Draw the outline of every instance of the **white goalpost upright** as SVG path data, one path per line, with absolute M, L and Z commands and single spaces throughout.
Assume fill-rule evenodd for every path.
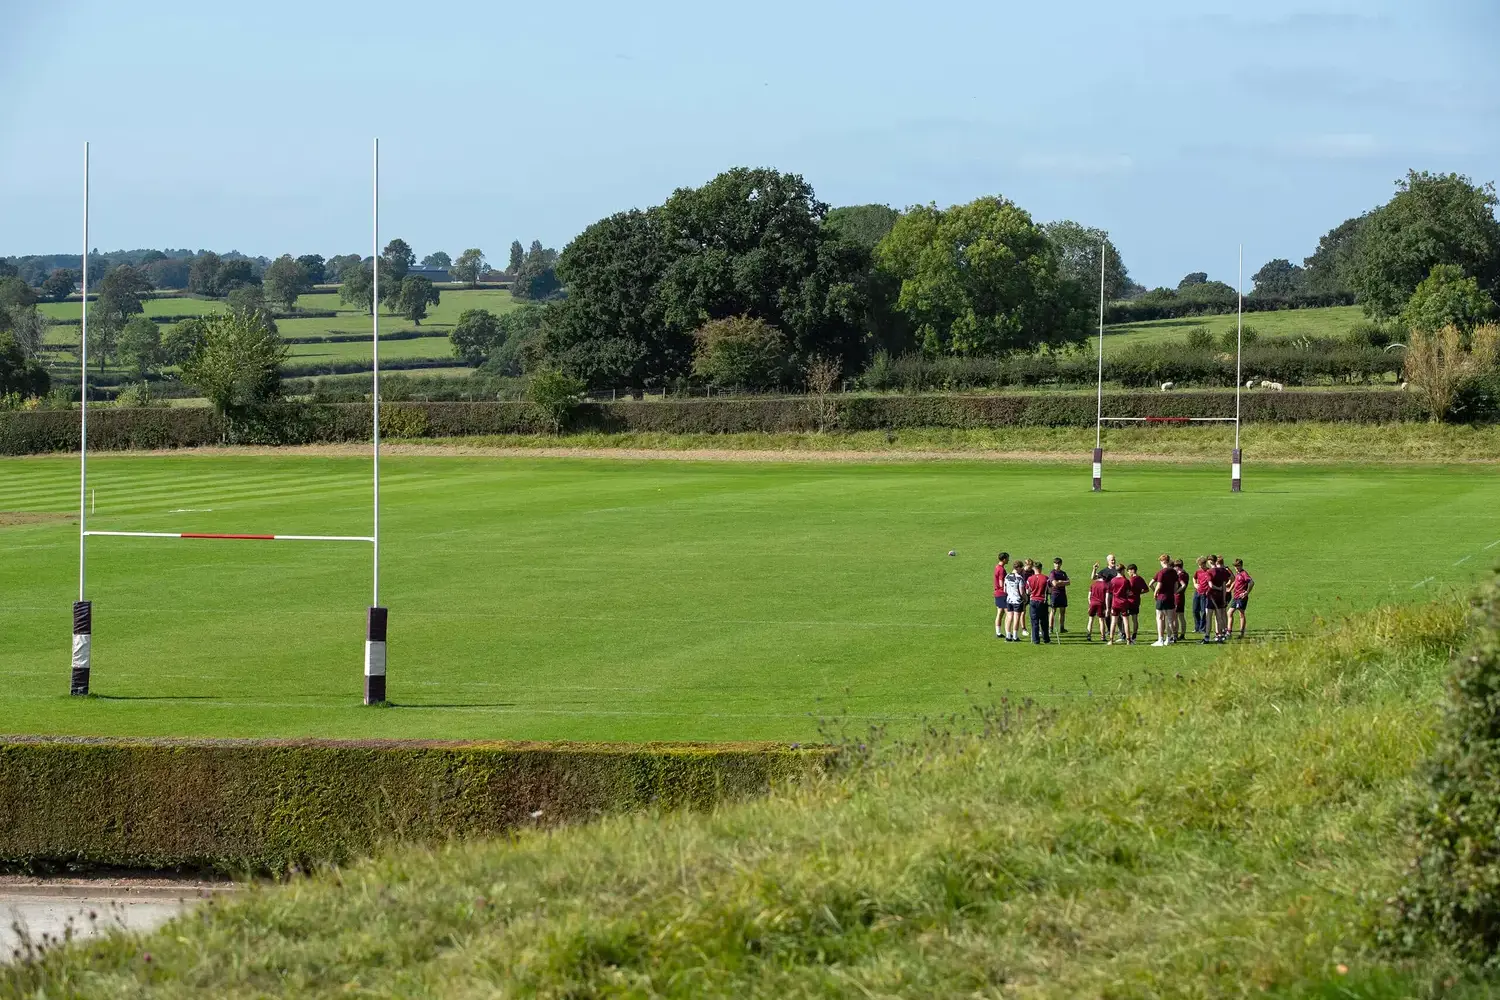
M 1240 437 L 1241 417 L 1243 326 L 1243 247 L 1239 252 L 1237 303 L 1235 408 L 1233 416 L 1108 416 L 1103 413 L 1103 364 L 1104 322 L 1106 302 L 1106 265 L 1107 241 L 1101 241 L 1101 266 L 1098 347 L 1096 442 L 1092 459 L 1092 492 L 1102 492 L 1102 468 L 1103 464 L 1102 427 L 1104 423 L 1160 423 L 1179 424 L 1202 423 L 1232 423 L 1234 427 L 1234 444 L 1231 456 L 1231 492 L 1241 493 L 1242 454 Z
M 73 606 L 72 668 L 70 694 L 82 696 L 90 693 L 92 613 L 92 602 L 86 596 L 87 539 L 91 537 L 302 542 L 367 543 L 372 545 L 372 600 L 367 612 L 364 663 L 364 702 L 368 705 L 384 703 L 386 696 L 386 650 L 388 611 L 379 601 L 379 511 L 380 489 L 379 453 L 380 441 L 379 411 L 378 280 L 378 138 L 373 146 L 372 263 L 372 462 L 373 478 L 371 535 L 336 535 L 90 530 L 87 525 L 88 503 L 87 440 L 87 304 L 89 237 L 89 143 L 84 143 L 84 241 L 82 271 L 82 321 L 80 325 L 80 511 L 78 599 Z

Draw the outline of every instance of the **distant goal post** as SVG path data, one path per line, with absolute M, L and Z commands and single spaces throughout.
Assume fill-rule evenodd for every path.
M 1096 440 L 1092 456 L 1092 492 L 1103 492 L 1104 429 L 1105 424 L 1205 424 L 1226 423 L 1234 425 L 1234 442 L 1231 451 L 1231 493 L 1242 492 L 1241 399 L 1243 367 L 1243 246 L 1239 252 L 1239 278 L 1236 335 L 1235 382 L 1234 416 L 1151 415 L 1141 416 L 1107 416 L 1104 412 L 1104 347 L 1108 240 L 1106 236 L 1101 242 L 1097 383 Z M 1172 382 L 1164 382 L 1161 387 L 1164 393 L 1174 388 Z

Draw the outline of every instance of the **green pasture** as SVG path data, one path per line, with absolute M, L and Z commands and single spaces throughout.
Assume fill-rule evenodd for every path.
M 358 341 L 288 345 L 289 358 L 294 364 L 318 360 L 332 360 L 369 359 L 373 356 L 369 340 Z M 446 335 L 381 342 L 381 359 L 404 358 L 444 358 L 452 356 L 451 343 Z
M 997 548 L 1046 560 L 1061 554 L 1077 581 L 1110 550 L 1146 568 L 1163 549 L 1189 556 L 1212 550 L 1244 558 L 1260 584 L 1252 604 L 1252 632 L 1305 628 L 1313 619 L 1467 584 L 1500 553 L 1500 475 L 1490 468 L 1289 467 L 1254 469 L 1241 496 L 1229 495 L 1223 466 L 1113 465 L 1107 494 L 1091 495 L 1084 464 L 770 464 L 388 456 L 383 463 L 382 602 L 391 608 L 390 710 L 359 706 L 364 610 L 370 599 L 369 545 L 91 538 L 88 595 L 95 603 L 95 693 L 88 701 L 67 697 L 69 608 L 77 592 L 76 461 L 61 457 L 0 460 L 0 656 L 0 714 L 6 731 L 154 735 L 643 739 L 815 738 L 818 717 L 889 720 L 898 729 L 1007 694 L 1045 699 L 1083 699 L 1133 675 L 1205 666 L 1218 648 L 1106 648 L 1082 643 L 1079 592 L 1070 635 L 1050 648 L 994 640 L 991 565 Z M 349 457 L 187 455 L 166 457 L 99 456 L 91 464 L 95 529 L 361 535 L 369 530 L 369 460 Z
M 1245 327 L 1254 329 L 1261 338 L 1276 337 L 1341 337 L 1356 325 L 1369 319 L 1359 306 L 1337 306 L 1321 308 L 1250 313 L 1244 315 Z M 1216 338 L 1236 328 L 1237 315 L 1228 314 L 1121 324 L 1105 327 L 1105 353 L 1140 344 L 1159 344 L 1185 341 L 1190 330 L 1196 327 L 1206 327 Z

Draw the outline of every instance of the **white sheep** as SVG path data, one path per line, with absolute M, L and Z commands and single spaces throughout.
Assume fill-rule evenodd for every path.
M 1254 388 L 1256 380 L 1252 378 L 1245 383 L 1245 388 Z
M 1160 388 L 1163 392 L 1169 391 L 1175 388 L 1175 383 L 1172 381 L 1169 381 L 1161 383 Z
M 1272 391 L 1280 392 L 1284 390 L 1284 384 L 1277 382 L 1262 383 Z
M 1403 380 L 1398 386 L 1398 391 L 1405 391 L 1408 389 L 1409 383 Z

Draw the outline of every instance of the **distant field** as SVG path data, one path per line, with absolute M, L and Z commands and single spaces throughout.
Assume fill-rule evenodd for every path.
M 379 320 L 382 335 L 416 329 L 431 335 L 417 339 L 392 341 L 382 345 L 382 358 L 451 358 L 450 332 L 463 310 L 482 307 L 496 313 L 506 313 L 521 306 L 505 289 L 443 289 L 440 302 L 420 324 L 383 313 Z M 337 310 L 337 316 L 279 319 L 276 326 L 285 338 L 369 333 L 371 327 L 369 314 L 341 305 L 337 293 L 316 292 L 299 297 L 298 308 L 311 311 Z M 291 356 L 299 362 L 318 360 L 364 360 L 373 356 L 368 340 L 325 344 L 290 344 Z M 145 313 L 152 316 L 196 314 L 201 315 L 224 310 L 224 302 L 184 297 L 146 300 Z M 53 326 L 48 333 L 49 358 L 61 373 L 75 369 L 71 347 L 77 343 L 78 326 Z M 80 302 L 42 303 L 42 312 L 54 319 L 77 319 L 80 315 Z M 455 364 L 453 371 L 465 374 L 473 369 Z
M 1246 313 L 1244 319 L 1245 327 L 1254 329 L 1261 337 L 1290 337 L 1301 335 L 1316 337 L 1337 337 L 1347 333 L 1352 326 L 1368 319 L 1359 306 L 1338 306 L 1325 308 L 1253 313 Z M 1192 328 L 1205 327 L 1216 337 L 1234 329 L 1238 318 L 1233 314 L 1122 324 L 1106 327 L 1105 349 L 1108 354 L 1134 345 L 1184 341 Z

